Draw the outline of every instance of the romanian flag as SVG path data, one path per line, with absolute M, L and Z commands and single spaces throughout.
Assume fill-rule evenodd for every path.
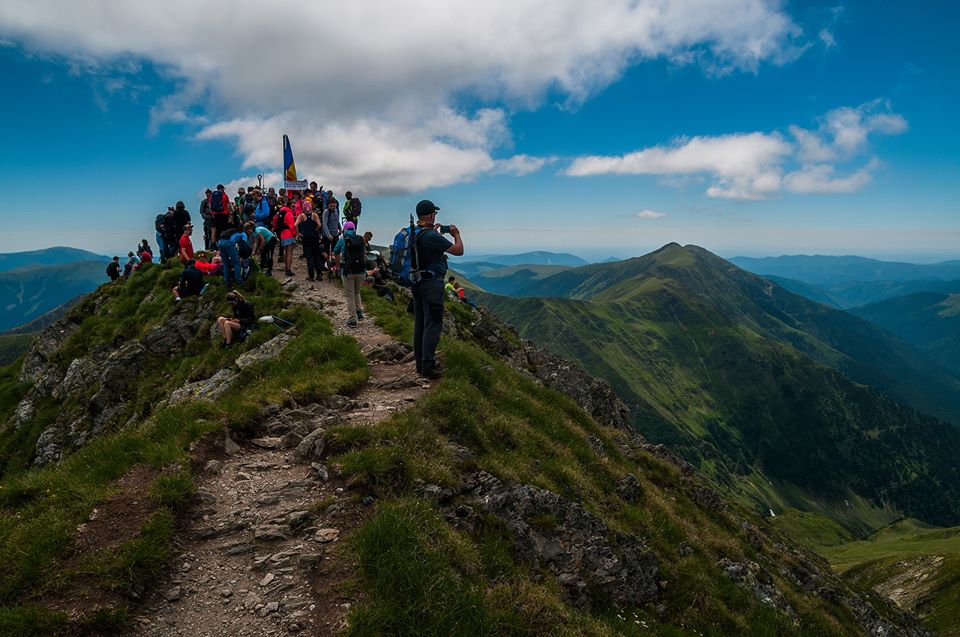
M 297 174 L 291 145 L 288 137 L 285 133 L 283 136 L 283 153 L 284 175 L 284 180 L 291 181 L 297 181 Z

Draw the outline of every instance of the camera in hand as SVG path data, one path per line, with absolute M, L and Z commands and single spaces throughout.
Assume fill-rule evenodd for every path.
M 441 225 L 439 228 L 439 232 L 442 234 L 449 234 L 450 232 L 450 226 L 448 225 Z

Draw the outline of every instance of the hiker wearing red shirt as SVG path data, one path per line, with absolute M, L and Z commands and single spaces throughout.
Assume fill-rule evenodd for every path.
M 213 220 L 213 226 L 211 234 L 211 244 L 215 244 L 218 240 L 220 234 L 230 226 L 231 208 L 231 203 L 229 198 L 225 191 L 225 185 L 219 184 L 216 191 L 212 193 L 208 198 L 208 208 Z
M 194 249 L 190 237 L 192 233 L 192 226 L 188 224 L 184 228 L 183 234 L 180 238 L 179 243 L 179 261 L 184 264 L 194 259 Z

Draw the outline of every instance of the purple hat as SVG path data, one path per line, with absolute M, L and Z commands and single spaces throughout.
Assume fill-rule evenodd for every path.
M 343 224 L 343 229 L 344 231 L 351 230 L 355 231 L 356 227 L 354 223 L 350 221 L 348 221 Z

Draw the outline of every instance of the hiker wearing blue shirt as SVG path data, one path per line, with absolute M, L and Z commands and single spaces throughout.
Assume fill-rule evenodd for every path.
M 225 285 L 231 285 L 231 280 L 237 284 L 242 283 L 242 275 L 240 255 L 238 249 L 238 242 L 246 241 L 245 233 L 233 228 L 228 228 L 220 233 L 217 245 L 221 257 L 223 262 L 223 274 Z
M 435 353 L 442 331 L 444 311 L 444 277 L 447 271 L 447 254 L 463 256 L 464 248 L 459 230 L 455 225 L 443 226 L 436 224 L 436 214 L 439 209 L 431 200 L 421 200 L 416 207 L 418 229 L 416 233 L 417 267 L 421 278 L 412 287 L 415 323 L 414 328 L 414 348 L 417 373 L 428 378 L 438 378 L 443 371 L 435 359 Z M 440 230 L 453 236 L 453 243 L 443 236 Z
M 267 228 L 256 224 L 249 222 L 243 227 L 248 236 L 248 242 L 251 242 L 252 250 L 253 254 L 259 254 L 260 264 L 261 270 L 268 276 L 272 276 L 273 256 L 276 244 L 276 235 Z M 262 201 L 266 201 L 265 197 Z

